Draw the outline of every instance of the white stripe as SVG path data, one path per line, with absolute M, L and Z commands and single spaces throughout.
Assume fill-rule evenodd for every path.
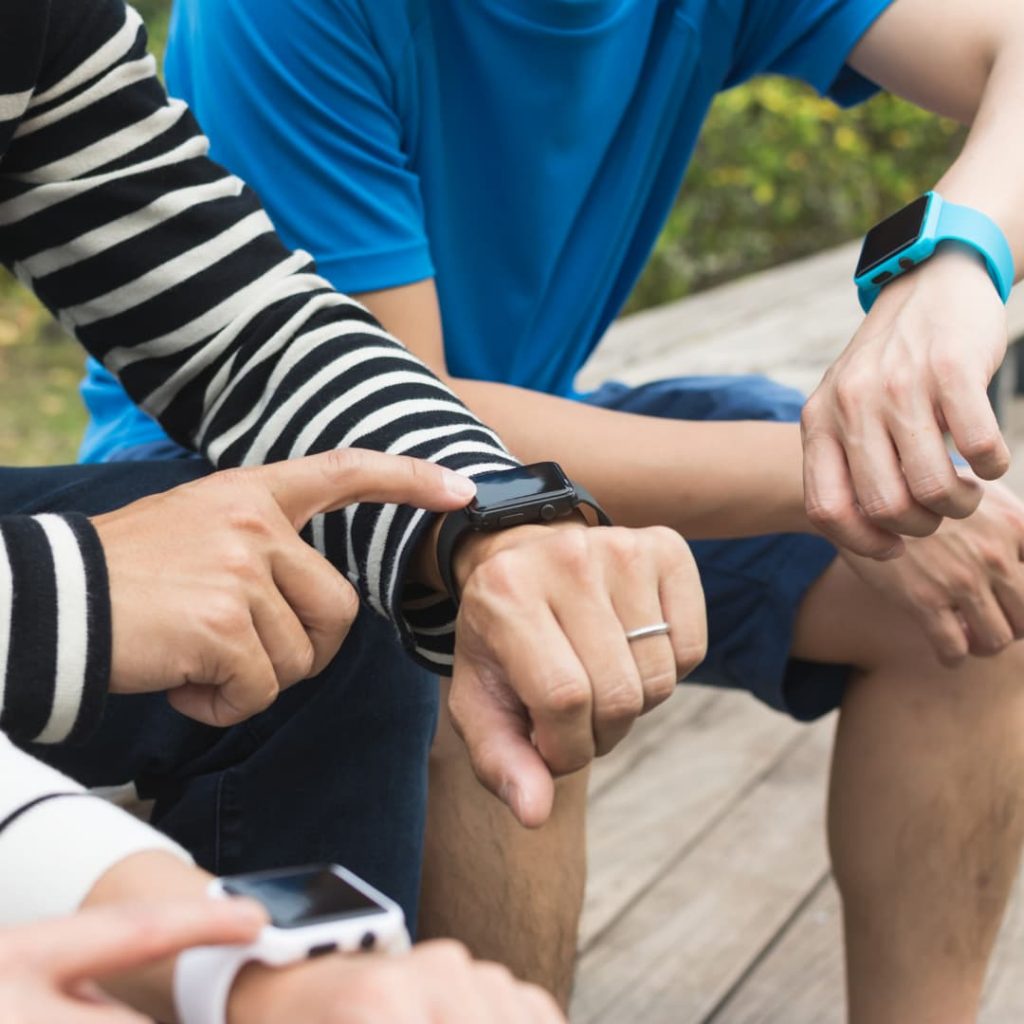
M 188 139 L 180 145 L 151 159 L 99 175 L 95 175 L 81 180 L 56 182 L 30 189 L 19 196 L 0 205 L 0 226 L 5 226 L 29 217 L 68 199 L 76 198 L 110 182 L 143 174 L 149 171 L 207 155 L 209 144 L 205 136 L 198 135 Z
M 383 357 L 415 362 L 412 356 L 392 344 L 386 346 L 366 345 L 350 351 L 339 357 L 304 383 L 303 387 L 282 402 L 249 443 L 245 459 L 245 464 L 257 464 L 263 461 L 270 446 L 313 391 L 333 380 L 339 380 L 354 367 L 370 360 Z M 268 408 L 277 399 L 276 392 L 290 369 L 311 351 L 332 337 L 364 332 L 387 340 L 391 339 L 381 330 L 358 321 L 315 329 L 296 338 L 277 362 L 258 404 L 237 424 L 206 444 L 205 449 L 212 462 L 216 463 L 228 446 L 244 436 L 266 413 Z
M 216 199 L 238 196 L 245 185 L 238 179 L 228 175 L 211 182 L 163 194 L 148 206 L 120 217 L 57 247 L 47 250 L 19 263 L 19 267 L 24 268 L 29 280 L 41 278 L 85 259 L 92 258 L 159 226 L 193 207 Z
M 166 106 L 161 107 L 145 118 L 67 156 L 29 171 L 9 175 L 10 179 L 27 184 L 42 185 L 81 178 L 114 161 L 119 160 L 162 135 L 175 125 L 189 109 L 182 101 L 171 99 Z
M 0 530 L 0 710 L 3 710 L 6 687 L 14 595 L 12 572 L 3 534 Z
M 36 95 L 30 105 L 34 107 L 45 104 L 75 89 L 101 74 L 104 70 L 117 63 L 132 47 L 142 26 L 142 19 L 133 8 L 126 6 L 126 20 L 116 34 L 84 61 L 76 66 L 72 72 L 45 91 Z
M 141 59 L 117 66 L 107 75 L 69 101 L 35 117 L 29 118 L 20 123 L 14 135 L 14 139 L 20 139 L 62 120 L 113 94 L 122 89 L 156 75 L 156 62 L 152 56 L 148 55 Z M 2 98 L 0 98 L 0 113 L 2 113 Z
M 440 381 L 418 368 L 414 370 L 399 370 L 378 374 L 350 389 L 327 405 L 308 421 L 298 435 L 292 446 L 289 457 L 294 458 L 305 454 L 323 432 L 346 411 L 361 401 L 377 393 L 386 393 L 386 389 L 406 384 L 416 384 L 436 390 L 446 397 L 451 397 L 452 412 L 461 412 L 462 408 L 446 386 Z M 293 397 L 300 400 L 295 403 L 298 409 L 322 389 L 324 384 L 336 378 L 336 374 L 328 374 L 330 368 L 326 368 L 297 390 Z M 267 438 L 268 446 L 272 439 Z
M 66 521 L 56 515 L 40 515 L 35 519 L 44 529 L 52 551 L 57 591 L 57 649 L 54 697 L 49 720 L 36 739 L 40 743 L 58 743 L 66 739 L 74 725 L 81 705 L 88 651 L 88 620 L 86 571 L 81 551 L 72 529 Z
M 244 218 L 231 224 L 225 231 L 105 294 L 64 310 L 62 319 L 79 328 L 125 313 L 163 294 L 172 288 L 207 270 L 254 239 L 273 232 L 273 227 L 263 210 L 257 210 Z
M 452 668 L 454 661 L 452 655 L 434 652 L 416 645 L 415 652 L 419 657 L 436 665 L 440 668 Z
M 292 274 L 311 259 L 305 253 L 294 253 L 265 274 L 184 326 L 160 336 L 128 347 L 121 347 L 111 350 L 103 361 L 107 368 L 116 374 L 127 366 L 147 359 L 171 356 L 189 348 L 221 330 L 243 314 L 248 320 L 263 313 L 265 309 L 259 297 L 277 281 Z
M 288 345 L 300 334 L 303 327 L 315 314 L 323 310 L 344 305 L 358 305 L 342 295 L 332 291 L 319 294 L 302 305 L 281 328 L 263 342 L 257 350 L 248 355 L 242 366 L 236 369 L 237 352 L 224 362 L 211 379 L 204 395 L 203 418 L 198 438 L 203 440 L 210 424 L 240 382 L 245 380 L 249 372 Z M 267 297 L 270 304 L 319 287 L 329 287 L 326 282 L 314 275 L 295 275 L 284 282 Z M 230 329 L 232 338 L 238 334 L 238 328 L 233 325 Z
M 12 93 L 0 94 L 0 121 L 10 121 L 20 118 L 26 109 L 32 96 L 32 89 L 19 93 Z
M 204 438 L 214 417 L 232 392 L 254 367 L 259 366 L 287 344 L 298 331 L 298 326 L 310 317 L 315 310 L 307 311 L 307 307 L 341 306 L 346 304 L 344 297 L 334 293 L 326 293 L 306 303 L 277 331 L 262 343 L 255 352 L 246 352 L 243 364 L 237 367 L 239 352 L 234 352 L 219 368 L 205 390 L 203 398 L 204 409 L 196 438 Z M 181 387 L 209 365 L 213 357 L 218 356 L 230 347 L 249 323 L 249 318 L 235 322 L 223 330 L 150 396 L 148 403 L 157 414 L 173 401 L 174 395 L 170 393 L 180 391 Z M 326 282 L 314 275 L 295 275 L 284 280 L 280 286 L 264 293 L 261 312 L 285 298 L 306 292 L 315 287 L 329 287 Z M 355 332 L 354 324 L 336 324 L 318 328 L 320 332 L 341 336 Z

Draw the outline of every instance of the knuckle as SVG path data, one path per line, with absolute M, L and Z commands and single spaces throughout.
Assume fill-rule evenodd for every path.
M 522 562 L 517 551 L 507 548 L 491 557 L 473 573 L 468 582 L 464 596 L 463 605 L 477 603 L 468 601 L 469 597 L 479 591 L 485 592 L 501 598 L 514 598 L 520 593 L 522 581 Z
M 559 531 L 557 535 L 557 558 L 563 568 L 574 576 L 578 576 L 587 571 L 591 563 L 591 548 L 592 536 L 590 531 L 579 529 Z M 617 528 L 611 528 L 601 532 L 605 535 L 600 539 L 607 550 L 616 555 L 625 542 L 617 534 L 630 532 Z
M 955 496 L 955 482 L 952 477 L 945 475 L 940 476 L 936 475 L 925 477 L 912 483 L 913 494 L 922 504 L 929 505 L 949 502 Z
M 208 631 L 227 641 L 236 640 L 248 630 L 251 622 L 248 606 L 234 595 L 225 591 L 218 591 L 206 596 L 200 613 L 202 620 Z
M 964 440 L 959 446 L 962 454 L 970 460 L 977 459 L 989 459 L 1000 453 L 1002 448 L 1000 434 L 994 430 L 981 430 Z
M 253 583 L 264 577 L 264 565 L 262 560 L 256 552 L 250 545 L 243 543 L 233 543 L 218 555 L 218 560 L 221 568 L 229 574 L 246 583 Z
M 842 418 L 847 419 L 853 415 L 855 411 L 863 405 L 865 389 L 857 374 L 847 372 L 836 381 L 833 388 L 833 392 L 836 410 Z
M 891 369 L 884 379 L 883 384 L 883 390 L 888 399 L 895 404 L 902 404 L 914 391 L 917 386 L 914 372 L 912 367 L 907 367 L 901 364 L 897 367 Z
M 254 504 L 249 504 L 244 508 L 233 508 L 226 513 L 226 521 L 231 530 L 252 537 L 263 539 L 271 537 L 275 532 L 273 526 L 264 511 Z
M 602 720 L 612 722 L 622 722 L 631 721 L 639 716 L 644 710 L 644 692 L 636 687 L 623 685 L 606 694 L 600 703 L 599 716 Z
M 907 493 L 895 495 L 877 495 L 864 499 L 861 504 L 862 509 L 867 518 L 873 522 L 893 522 L 901 519 L 910 513 L 912 509 L 912 501 Z
M 591 702 L 591 690 L 586 679 L 574 674 L 550 676 L 545 685 L 543 703 L 545 708 L 556 717 L 573 717 L 587 710 Z
M 708 643 L 706 631 L 699 636 L 691 638 L 683 638 L 677 641 L 674 648 L 677 664 L 678 675 L 674 683 L 688 675 L 704 661 L 707 655 Z
M 852 515 L 852 506 L 841 500 L 829 497 L 811 498 L 807 500 L 805 510 L 807 517 L 813 526 L 823 530 L 846 523 Z
M 673 695 L 678 684 L 678 676 L 676 672 L 670 671 L 664 671 L 645 679 L 644 687 L 646 698 L 646 705 L 648 709 L 655 707 L 665 702 Z

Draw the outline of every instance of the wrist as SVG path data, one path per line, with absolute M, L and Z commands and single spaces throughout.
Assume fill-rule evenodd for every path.
M 581 513 L 577 511 L 566 518 L 545 524 L 528 524 L 505 530 L 472 534 L 464 538 L 455 550 L 453 565 L 453 574 L 460 593 L 463 589 L 476 568 L 505 550 L 519 547 L 550 536 L 552 531 L 590 528 Z

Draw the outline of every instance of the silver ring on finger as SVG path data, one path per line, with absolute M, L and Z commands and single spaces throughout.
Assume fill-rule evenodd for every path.
M 637 628 L 626 632 L 625 637 L 628 642 L 656 636 L 667 635 L 671 630 L 670 623 L 664 622 L 657 623 Z

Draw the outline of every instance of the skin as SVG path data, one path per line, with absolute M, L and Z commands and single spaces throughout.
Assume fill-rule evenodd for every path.
M 840 718 L 830 789 L 830 846 L 844 900 L 850 1022 L 920 1021 L 964 1024 L 976 1018 L 981 981 L 1022 847 L 1019 802 L 1024 714 L 1021 698 L 1024 579 L 1024 504 L 990 481 L 1005 471 L 1009 459 L 984 391 L 1006 348 L 1005 314 L 989 278 L 974 257 L 946 250 L 886 291 L 808 405 L 802 428 L 788 424 L 674 422 L 610 412 L 505 385 L 454 378 L 446 370 L 440 309 L 432 280 L 364 295 L 362 300 L 526 460 L 552 456 L 595 494 L 620 525 L 666 525 L 692 539 L 788 531 L 826 534 L 841 546 L 840 557 L 807 596 L 798 614 L 792 652 L 798 658 L 855 666 Z M 423 921 L 425 934 L 453 934 L 512 963 L 532 962 L 531 974 L 564 997 L 572 975 L 567 940 L 578 918 L 585 865 L 580 845 L 582 788 L 561 801 L 544 833 L 524 839 L 500 828 L 489 802 L 471 797 L 468 766 L 452 753 L 443 730 L 435 754 Z M 928 108 L 974 123 L 968 148 L 937 187 L 948 200 L 975 205 L 1000 222 L 1024 268 L 1024 206 L 1019 195 L 1024 149 L 1015 120 L 1024 98 L 1024 17 L 1012 0 L 978 6 L 963 0 L 899 0 L 866 34 L 850 61 L 869 77 Z M 492 922 L 507 909 L 509 893 L 536 890 L 541 902 L 532 920 L 519 907 L 503 953 Z M 940 440 L 947 427 L 974 472 L 954 472 Z M 472 873 L 482 876 L 474 906 L 461 905 L 456 893 Z M 461 852 L 474 835 L 495 835 L 485 857 Z M 441 807 L 441 794 L 458 794 L 458 812 Z M 559 883 L 545 886 L 550 864 L 558 864 Z
M 464 949 L 454 943 L 430 943 L 401 956 L 363 955 L 357 956 L 329 955 L 281 969 L 252 963 L 239 974 L 229 996 L 227 1024 L 366 1024 L 384 1020 L 394 1024 L 564 1024 L 564 1018 L 547 993 L 515 980 L 505 967 L 472 961 Z M 116 999 L 162 1021 L 175 1022 L 172 994 L 175 954 L 187 945 L 220 941 L 250 941 L 263 920 L 262 909 L 243 904 L 239 910 L 225 910 L 236 903 L 202 903 L 211 876 L 163 852 L 134 854 L 109 869 L 96 883 L 84 902 L 88 915 L 81 924 L 125 913 L 131 921 L 133 903 L 156 891 L 196 913 L 215 918 L 241 919 L 247 924 L 244 936 L 239 925 L 219 939 L 211 927 L 172 947 L 160 948 L 149 938 L 142 947 L 151 955 L 134 957 L 125 952 L 120 962 L 110 962 L 101 972 L 105 990 Z M 164 916 L 175 918 L 164 909 L 147 911 L 146 925 L 167 931 Z M 143 1019 L 127 1013 L 109 1019 L 120 1024 Z M 125 942 L 138 937 L 138 927 L 127 934 Z
M 95 983 L 100 979 L 143 969 L 194 945 L 245 943 L 253 940 L 266 919 L 262 908 L 243 900 L 217 904 L 197 897 L 177 904 L 144 902 L 97 907 L 66 919 L 0 930 L 0 1018 L 25 1024 L 90 1024 L 144 1024 L 146 1017 L 105 997 Z
M 359 501 L 394 501 L 442 511 L 463 507 L 474 486 L 456 473 L 416 460 L 351 449 L 255 468 L 218 473 L 94 519 L 108 562 L 113 618 L 112 690 L 123 693 L 166 690 L 174 708 L 208 725 L 231 726 L 268 707 L 282 689 L 319 672 L 336 654 L 358 610 L 357 594 L 343 576 L 300 539 L 298 532 L 313 516 Z M 684 541 L 667 529 L 589 529 L 574 520 L 553 526 L 522 527 L 462 544 L 456 573 L 462 595 L 456 645 L 457 722 L 479 778 L 529 827 L 541 826 L 551 812 L 555 777 L 575 771 L 622 739 L 635 719 L 669 697 L 676 682 L 701 661 L 707 644 L 704 605 L 696 567 Z M 433 556 L 434 538 L 429 536 L 414 561 L 422 580 L 442 589 Z M 671 634 L 629 646 L 624 631 L 662 619 L 671 624 Z M 558 658 L 536 657 L 538 637 Z M 582 604 L 573 596 L 575 587 L 585 587 L 590 598 Z M 133 640 L 143 634 L 152 639 L 142 647 Z

